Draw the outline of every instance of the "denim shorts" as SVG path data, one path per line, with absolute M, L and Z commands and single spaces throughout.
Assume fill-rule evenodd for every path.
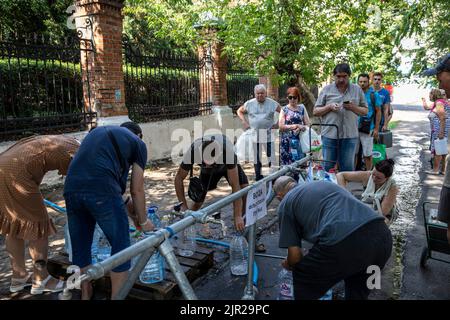
M 91 249 L 95 225 L 97 223 L 104 233 L 111 245 L 111 255 L 121 251 L 130 246 L 129 227 L 128 219 L 124 202 L 120 195 L 102 195 L 91 193 L 70 193 L 64 195 L 65 197 L 69 229 L 71 239 L 73 259 L 73 263 L 81 268 L 86 267 L 92 263 L 91 254 Z M 129 261 L 111 270 L 114 272 L 123 272 L 129 270 L 131 265 Z

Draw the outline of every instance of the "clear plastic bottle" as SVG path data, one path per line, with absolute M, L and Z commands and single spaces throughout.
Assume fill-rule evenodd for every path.
M 194 254 L 196 250 L 196 242 L 195 238 L 197 237 L 196 226 L 192 225 L 184 229 L 182 237 L 180 242 L 179 243 L 178 254 L 182 256 L 188 257 L 194 255 Z
M 164 280 L 165 273 L 164 272 L 164 259 L 156 248 L 154 252 L 141 273 L 139 278 L 142 283 L 149 284 L 160 282 Z M 147 216 L 152 222 L 156 229 L 161 228 L 161 222 L 157 214 L 158 207 L 154 206 L 150 206 L 147 211 Z
M 92 263 L 97 263 L 102 261 L 110 257 L 111 253 L 111 247 L 109 243 L 109 242 L 101 229 L 98 224 L 96 224 L 94 232 L 93 241 L 91 249 Z
M 153 206 L 148 207 L 147 212 L 147 216 L 150 221 L 152 221 L 153 224 L 156 230 L 161 228 L 161 222 L 159 217 L 157 213 L 158 209 L 158 207 L 153 205 Z
M 246 275 L 248 272 L 248 245 L 247 241 L 244 236 L 240 235 L 241 234 L 236 234 L 232 239 L 230 243 L 230 263 L 231 273 L 234 275 Z
M 324 180 L 325 176 L 325 174 L 324 170 L 322 166 L 318 166 L 317 168 L 317 172 L 316 174 L 317 180 Z
M 293 279 L 292 272 L 287 270 L 283 267 L 278 276 L 279 290 L 278 300 L 292 300 L 294 299 L 293 294 Z

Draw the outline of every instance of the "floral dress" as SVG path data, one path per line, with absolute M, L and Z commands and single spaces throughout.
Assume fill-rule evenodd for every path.
M 428 116 L 431 122 L 431 153 L 434 154 L 435 152 L 434 140 L 438 139 L 440 128 L 440 123 L 439 118 L 435 113 L 433 117 Z M 440 99 L 435 102 L 435 107 L 438 102 L 439 102 L 443 104 L 444 105 L 445 115 L 445 119 L 444 138 L 448 138 L 448 135 L 450 127 L 450 105 L 447 101 L 443 99 Z
M 299 134 L 295 134 L 290 130 L 288 131 L 283 131 L 281 134 L 280 151 L 281 165 L 286 165 L 290 164 L 294 162 L 290 150 L 290 142 L 291 138 L 295 137 L 299 138 Z M 304 105 L 300 103 L 298 111 L 291 110 L 288 106 L 284 106 L 282 110 L 283 110 L 285 119 L 285 125 L 299 124 L 304 125 L 304 118 L 306 110 Z

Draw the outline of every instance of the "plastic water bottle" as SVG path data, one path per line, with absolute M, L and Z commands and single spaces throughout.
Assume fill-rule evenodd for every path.
M 320 300 L 332 300 L 332 293 L 333 293 L 332 289 L 329 289 L 325 294 L 324 296 L 319 299 Z
M 157 215 L 158 207 L 153 205 L 153 206 L 148 207 L 147 214 L 148 219 L 152 222 L 156 230 L 161 228 L 161 222 L 159 216 Z
M 149 284 L 160 282 L 164 280 L 164 258 L 160 255 L 159 251 L 155 251 L 149 260 L 141 273 L 139 278 L 142 283 Z
M 149 284 L 160 282 L 164 280 L 164 259 L 156 248 L 154 252 L 141 273 L 139 278 L 142 283 Z M 153 224 L 157 229 L 161 228 L 161 222 L 157 214 L 158 207 L 154 206 L 150 206 L 147 211 L 147 217 L 151 220 Z
M 68 223 L 67 221 L 64 227 L 64 236 L 65 241 L 64 243 L 65 251 L 68 255 L 69 259 L 72 263 L 72 249 L 70 235 L 69 230 Z
M 299 139 L 296 137 L 292 137 L 290 140 L 290 149 L 293 161 L 297 161 L 300 160 L 299 143 Z
M 98 224 L 96 224 L 94 232 L 93 243 L 91 248 L 92 262 L 93 263 L 97 263 L 102 261 L 110 257 L 111 253 L 111 247 L 109 243 L 109 242 L 101 229 Z
M 324 170 L 322 166 L 318 166 L 317 168 L 317 172 L 316 174 L 317 180 L 324 180 L 325 176 L 325 174 Z
M 282 268 L 278 276 L 279 284 L 279 293 L 277 301 L 278 300 L 292 300 L 294 299 L 293 294 L 293 279 L 292 272 Z
M 197 237 L 195 225 L 192 225 L 183 230 L 183 233 L 182 238 L 179 244 L 178 253 L 179 255 L 187 257 L 194 255 L 194 254 L 196 250 L 196 242 L 195 238 Z
M 230 245 L 230 261 L 231 273 L 234 275 L 246 275 L 248 272 L 248 245 L 247 241 L 244 236 L 237 234 L 231 239 Z

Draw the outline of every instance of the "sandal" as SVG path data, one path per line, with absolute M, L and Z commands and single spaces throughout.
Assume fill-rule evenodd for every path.
M 11 293 L 15 293 L 20 291 L 24 289 L 24 288 L 32 285 L 31 278 L 31 277 L 33 273 L 31 272 L 29 272 L 27 276 L 24 278 L 11 278 L 11 284 L 9 289 Z
M 59 279 L 57 285 L 53 288 L 47 288 L 46 286 L 50 279 L 56 279 L 51 276 L 50 274 L 45 280 L 39 281 L 34 280 L 33 283 L 30 293 L 33 295 L 36 295 L 41 294 L 45 292 L 50 292 L 54 293 L 63 291 L 64 287 L 64 281 L 60 280 Z

